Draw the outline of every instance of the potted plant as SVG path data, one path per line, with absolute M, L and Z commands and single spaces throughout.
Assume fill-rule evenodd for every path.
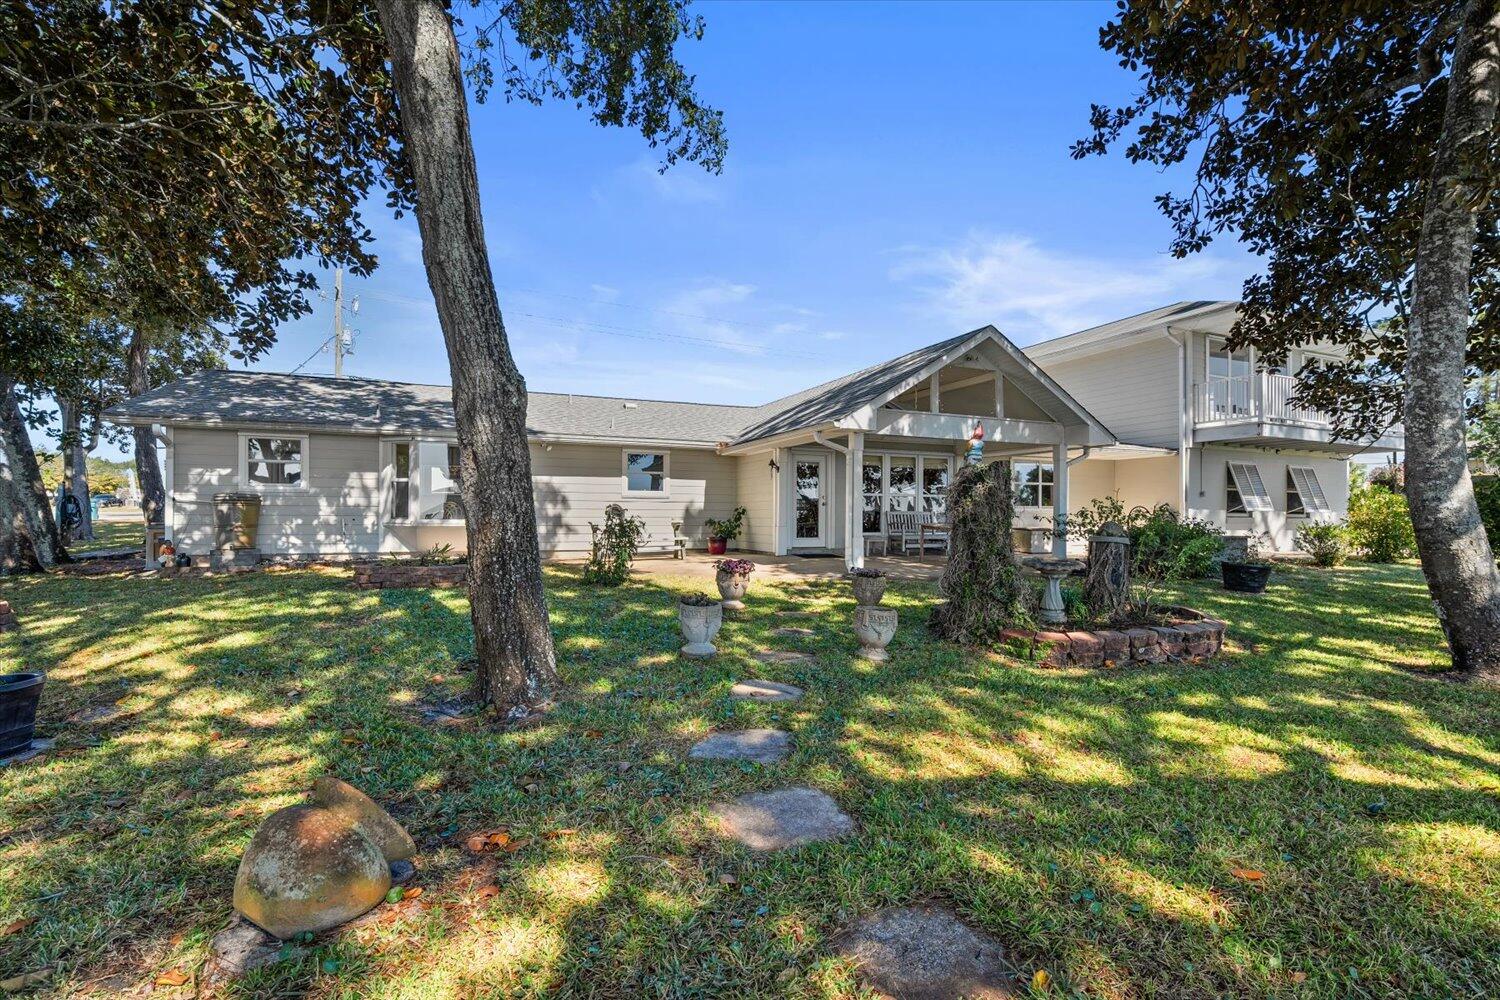
M 0 674 L 0 759 L 22 752 L 30 746 L 34 734 L 36 714 L 45 678 L 43 674 L 35 672 Z
M 705 594 L 691 594 L 681 598 L 678 605 L 680 628 L 686 641 L 681 650 L 684 655 L 693 658 L 706 658 L 715 655 L 717 651 L 712 641 L 722 627 L 722 604 Z
M 879 570 L 867 568 L 856 568 L 849 573 L 857 605 L 872 606 L 880 604 L 889 582 L 885 573 Z
M 1229 591 L 1258 594 L 1263 592 L 1268 583 L 1272 570 L 1272 564 L 1261 556 L 1257 540 L 1252 538 L 1246 545 L 1246 556 L 1242 559 L 1223 559 L 1220 564 L 1224 588 Z
M 745 507 L 741 506 L 736 508 L 731 516 L 726 519 L 707 518 L 704 524 L 708 533 L 708 552 L 712 555 L 722 555 L 726 553 L 729 543 L 737 539 L 741 531 L 747 511 Z
M 724 608 L 733 611 L 739 611 L 745 608 L 744 599 L 749 585 L 749 576 L 755 569 L 755 564 L 748 559 L 721 559 L 714 562 L 716 573 L 716 583 Z

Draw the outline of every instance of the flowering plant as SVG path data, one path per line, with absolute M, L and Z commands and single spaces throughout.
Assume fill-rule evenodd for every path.
M 756 569 L 755 565 L 751 560 L 730 558 L 717 560 L 714 564 L 715 569 L 719 571 L 738 575 L 751 573 Z

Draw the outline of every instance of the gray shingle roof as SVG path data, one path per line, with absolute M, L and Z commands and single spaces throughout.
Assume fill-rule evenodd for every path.
M 177 421 L 343 427 L 364 430 L 455 430 L 450 387 L 357 378 L 338 378 L 240 371 L 206 371 L 195 373 L 110 408 L 104 416 L 120 422 L 172 423 Z M 532 392 L 528 400 L 527 427 L 532 434 L 672 441 L 711 444 L 732 439 L 757 410 L 753 407 Z

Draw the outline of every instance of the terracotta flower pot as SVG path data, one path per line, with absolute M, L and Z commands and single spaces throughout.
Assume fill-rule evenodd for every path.
M 710 537 L 707 542 L 709 555 L 724 555 L 727 551 L 727 547 L 728 543 L 727 539 L 721 538 Z
M 679 602 L 678 606 L 680 627 L 686 643 L 681 650 L 684 655 L 694 658 L 706 658 L 715 655 L 718 649 L 711 643 L 722 627 L 723 605 L 718 603 L 700 606 Z
M 739 611 L 745 608 L 744 598 L 747 592 L 749 584 L 749 573 L 734 573 L 723 570 L 719 570 L 716 574 L 716 584 L 722 599 L 722 606 L 726 609 L 733 611 Z
M 861 605 L 856 607 L 853 620 L 854 633 L 861 646 L 858 655 L 866 659 L 878 662 L 890 659 L 886 648 L 895 635 L 898 625 L 898 613 L 893 609 L 872 605 Z
M 872 606 L 880 604 L 889 582 L 885 576 L 867 576 L 855 574 L 851 578 L 852 588 L 857 604 Z

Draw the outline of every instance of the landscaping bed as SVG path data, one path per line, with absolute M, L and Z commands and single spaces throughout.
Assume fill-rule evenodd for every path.
M 428 565 L 406 562 L 382 561 L 358 563 L 354 565 L 354 587 L 361 589 L 411 588 L 449 588 L 465 586 L 467 581 L 467 563 L 452 563 Z
M 1066 623 L 1049 630 L 1009 629 L 1002 634 L 1005 650 L 1024 659 L 1055 666 L 1111 666 L 1129 663 L 1154 664 L 1169 660 L 1195 662 L 1218 654 L 1223 645 L 1228 624 L 1189 608 L 1172 606 L 1160 609 L 1165 620 L 1163 624 L 1112 629 L 1094 628 L 1070 628 Z

